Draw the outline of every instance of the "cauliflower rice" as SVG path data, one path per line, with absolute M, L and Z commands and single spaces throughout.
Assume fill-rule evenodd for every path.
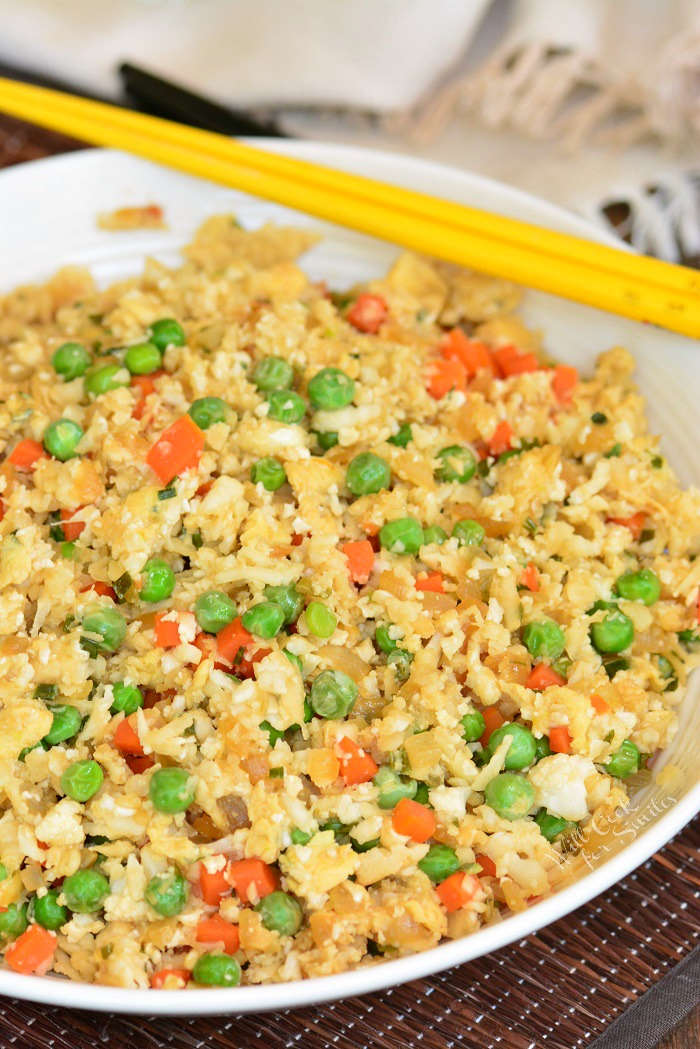
M 341 297 L 309 281 L 295 261 L 315 239 L 307 232 L 271 227 L 244 233 L 230 216 L 206 221 L 175 270 L 148 260 L 142 276 L 100 291 L 84 270 L 64 269 L 44 286 L 20 288 L 0 300 L 0 681 L 0 908 L 0 933 L 8 967 L 133 988 L 250 984 L 325 975 L 428 948 L 522 909 L 560 885 L 596 818 L 612 819 L 672 735 L 698 639 L 700 497 L 681 488 L 647 430 L 630 354 L 618 346 L 602 354 L 590 379 L 554 363 L 513 313 L 520 295 L 512 285 L 407 254 L 384 277 Z

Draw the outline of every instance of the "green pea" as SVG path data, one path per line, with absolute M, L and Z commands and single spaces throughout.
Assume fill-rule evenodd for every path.
M 577 824 L 552 814 L 541 808 L 535 817 L 535 822 L 539 825 L 540 831 L 547 841 L 551 842 L 565 831 L 573 831 L 577 826 Z
M 463 729 L 463 737 L 468 742 L 475 742 L 479 740 L 486 730 L 486 724 L 483 715 L 477 711 L 472 711 L 462 717 L 461 722 Z
M 124 363 L 129 372 L 133 375 L 148 375 L 159 369 L 161 365 L 161 354 L 157 346 L 150 342 L 144 342 L 128 347 L 124 357 Z
M 239 985 L 241 978 L 241 968 L 236 959 L 226 954 L 207 953 L 201 956 L 195 964 L 192 973 L 194 981 L 200 985 L 209 986 L 234 987 Z
M 375 635 L 375 641 L 380 650 L 385 653 L 389 653 L 393 651 L 397 648 L 397 642 L 391 638 L 389 631 L 390 629 L 390 624 L 388 625 L 381 625 L 376 628 Z
M 149 797 L 155 809 L 160 812 L 168 814 L 183 812 L 191 805 L 194 799 L 196 788 L 196 783 L 194 779 L 186 770 L 175 767 L 159 768 L 152 774 L 149 785 Z
M 54 369 L 67 382 L 84 375 L 91 362 L 91 357 L 86 348 L 80 344 L 67 341 L 52 354 L 51 362 Z
M 99 910 L 110 889 L 110 884 L 107 878 L 101 873 L 93 868 L 82 869 L 65 879 L 61 891 L 70 910 L 79 913 L 91 913 Z
M 417 554 L 424 542 L 424 535 L 421 523 L 414 517 L 408 516 L 389 521 L 380 529 L 379 536 L 381 546 L 391 552 L 399 554 Z
M 301 926 L 303 918 L 302 906 L 292 895 L 277 889 L 264 897 L 255 907 L 260 915 L 263 926 L 270 931 L 275 931 L 284 936 L 294 936 Z
M 185 345 L 186 340 L 184 331 L 181 325 L 173 318 L 162 318 L 155 321 L 150 327 L 150 340 L 162 353 L 170 346 L 181 346 Z
M 544 758 L 551 755 L 552 753 L 548 740 L 546 736 L 543 736 L 535 739 L 535 761 L 538 762 Z
M 118 681 L 112 686 L 113 700 L 110 710 L 114 714 L 121 712 L 128 716 L 143 706 L 144 700 L 143 694 L 138 687 L 128 684 L 123 681 Z
M 440 843 L 431 844 L 428 853 L 418 862 L 418 867 L 435 883 L 441 882 L 459 869 L 460 863 L 455 851 L 448 846 Z
M 447 533 L 444 529 L 437 525 L 428 525 L 424 531 L 424 545 L 436 544 L 437 545 L 442 545 L 448 538 Z
M 290 662 L 298 669 L 299 673 L 303 676 L 303 665 L 302 661 L 299 656 L 289 650 L 288 648 L 283 649 L 283 653 Z
M 267 491 L 274 492 L 284 485 L 287 480 L 287 476 L 284 467 L 280 461 L 273 457 L 263 457 L 255 462 L 251 468 L 250 478 L 254 484 L 261 484 Z
M 322 451 L 326 451 L 333 447 L 337 446 L 339 439 L 339 434 L 335 431 L 327 431 L 325 432 L 316 432 L 316 437 L 318 444 Z
M 632 620 L 619 610 L 612 610 L 607 613 L 603 620 L 592 625 L 590 631 L 591 640 L 594 647 L 599 653 L 618 653 L 630 646 L 634 638 L 634 626 Z
M 237 612 L 236 606 L 229 596 L 220 590 L 210 590 L 199 596 L 196 600 L 194 606 L 195 617 L 200 628 L 207 633 L 217 634 L 226 626 L 236 618 Z
M 7 879 L 9 875 L 9 873 L 6 867 L 3 863 L 0 863 L 0 882 L 1 882 Z
M 387 665 L 392 667 L 397 679 L 400 683 L 404 683 L 410 675 L 410 669 L 413 659 L 413 655 L 405 649 L 400 648 L 396 648 L 387 655 Z
M 156 912 L 164 917 L 172 917 L 181 912 L 187 900 L 188 894 L 188 883 L 176 868 L 171 868 L 166 872 L 156 875 L 149 880 L 145 890 L 145 898 L 148 903 Z
M 100 765 L 93 760 L 89 759 L 74 762 L 65 769 L 61 777 L 61 787 L 65 795 L 78 802 L 86 802 L 98 791 L 104 781 L 104 774 Z
M 624 740 L 620 747 L 610 758 L 608 762 L 604 767 L 606 772 L 610 775 L 614 777 L 623 779 L 639 771 L 641 760 L 640 750 L 630 740 Z
M 76 707 L 69 705 L 58 705 L 50 708 L 53 717 L 51 728 L 43 739 L 43 743 L 49 746 L 53 746 L 59 743 L 73 738 L 79 731 L 82 721 L 82 716 Z
M 468 482 L 473 476 L 476 470 L 476 460 L 469 447 L 457 445 L 451 445 L 440 450 L 437 457 L 442 461 L 436 471 L 436 479 L 445 482 Z
M 463 519 L 456 522 L 452 530 L 452 537 L 457 538 L 459 546 L 479 546 L 483 544 L 485 537 L 485 533 L 484 529 L 477 521 L 470 519 Z
M 5 910 L 0 912 L 0 939 L 5 940 L 14 940 L 25 931 L 28 925 L 28 917 L 27 915 L 28 907 L 27 903 L 10 903 Z
M 375 493 L 390 486 L 391 480 L 391 474 L 390 467 L 384 459 L 370 452 L 366 452 L 358 455 L 349 463 L 346 474 L 346 484 L 354 496 L 360 496 Z
M 252 374 L 252 380 L 259 390 L 267 392 L 288 389 L 292 385 L 294 376 L 293 369 L 286 359 L 276 356 L 269 356 L 262 359 L 256 366 Z
M 407 423 L 402 423 L 397 433 L 388 438 L 388 443 L 399 447 L 404 448 L 413 440 L 411 426 Z
M 78 560 L 80 555 L 75 542 L 71 541 L 61 542 L 60 549 L 60 556 L 67 560 Z
M 300 828 L 296 827 L 290 831 L 290 840 L 293 845 L 304 845 L 308 843 L 313 836 L 313 833 L 302 831 Z
M 216 423 L 227 422 L 232 419 L 232 411 L 229 405 L 219 397 L 210 396 L 197 399 L 191 404 L 188 413 L 197 426 L 202 430 L 206 430 Z
M 494 731 L 490 736 L 488 746 L 489 754 L 492 755 L 501 744 L 506 737 L 510 738 L 511 742 L 507 752 L 504 767 L 509 770 L 520 770 L 532 764 L 536 757 L 536 743 L 535 738 L 531 731 L 517 723 L 507 723 Z
M 527 624 L 523 631 L 523 641 L 531 655 L 536 658 L 544 658 L 552 661 L 556 660 L 561 656 L 566 644 L 566 637 L 562 628 L 554 620 L 546 619 Z
M 314 636 L 324 639 L 330 637 L 334 632 L 337 626 L 337 617 L 330 611 L 326 605 L 319 601 L 312 601 L 308 605 L 305 611 L 305 619 L 308 630 Z
M 158 603 L 170 597 L 175 587 L 175 576 L 169 565 L 163 560 L 159 558 L 151 558 L 145 564 L 142 570 L 142 585 L 139 596 L 141 600 L 150 603 Z
M 296 620 L 300 614 L 303 607 L 303 599 L 293 583 L 288 585 L 269 585 L 264 588 L 264 596 L 270 601 L 280 606 L 284 613 L 284 624 L 286 625 Z
M 387 766 L 382 766 L 374 776 L 373 783 L 378 789 L 377 805 L 383 809 L 393 809 L 402 798 L 414 799 L 418 788 L 417 781 L 408 777 L 403 777 Z
M 335 670 L 323 670 L 314 680 L 311 687 L 310 696 L 311 707 L 316 714 L 327 719 L 336 719 L 345 717 L 352 710 L 358 695 L 358 688 L 355 682 L 345 673 Z
M 87 394 L 96 397 L 104 394 L 109 391 L 129 385 L 129 380 L 125 374 L 126 370 L 120 363 L 106 364 L 86 374 L 84 378 L 84 389 Z M 124 376 L 119 378 L 116 376 Z
M 33 905 L 33 918 L 41 926 L 52 931 L 56 931 L 69 921 L 70 915 L 68 908 L 58 903 L 59 889 L 50 889 L 42 896 L 36 896 Z
M 647 567 L 635 572 L 631 571 L 625 573 L 618 578 L 615 584 L 615 590 L 623 599 L 633 601 L 641 601 L 645 606 L 650 606 L 658 601 L 661 593 L 661 584 L 656 574 Z
M 596 425 L 603 425 L 607 423 L 608 419 L 606 415 L 602 412 L 596 411 L 591 416 L 591 421 Z
M 308 394 L 312 405 L 315 409 L 330 410 L 336 410 L 347 406 L 352 402 L 355 391 L 355 383 L 346 373 L 339 369 L 331 367 L 327 367 L 318 372 L 310 381 L 308 385 Z
M 291 390 L 274 390 L 268 396 L 267 401 L 269 406 L 268 417 L 285 424 L 293 424 L 298 423 L 303 419 L 306 412 L 306 403 L 297 393 Z
M 526 778 L 513 772 L 504 772 L 489 781 L 485 789 L 485 802 L 501 817 L 507 820 L 512 821 L 525 817 L 533 806 L 535 798 L 534 788 Z
M 242 615 L 242 624 L 251 634 L 266 639 L 275 638 L 285 623 L 285 614 L 283 608 L 274 601 L 265 601 L 253 606 Z
M 83 428 L 70 419 L 63 418 L 49 424 L 44 433 L 43 443 L 46 450 L 51 456 L 62 461 L 66 461 L 76 456 L 78 445 L 84 434 Z

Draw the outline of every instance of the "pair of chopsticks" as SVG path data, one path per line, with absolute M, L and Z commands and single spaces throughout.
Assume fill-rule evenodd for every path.
M 579 238 L 384 183 L 290 157 L 274 154 L 214 133 L 48 89 L 0 78 L 0 110 L 91 143 L 125 150 L 164 165 L 250 193 L 405 247 L 617 314 L 658 325 L 691 336 L 700 336 L 700 272 L 628 253 Z

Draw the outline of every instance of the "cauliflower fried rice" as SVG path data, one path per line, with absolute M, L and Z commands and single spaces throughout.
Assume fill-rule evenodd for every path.
M 591 825 L 614 818 L 673 735 L 689 671 L 697 661 L 700 497 L 681 489 L 647 428 L 629 352 L 615 347 L 602 354 L 590 379 L 554 361 L 513 313 L 520 294 L 510 284 L 405 254 L 385 277 L 341 296 L 309 281 L 295 261 L 315 240 L 309 233 L 273 227 L 245 233 L 229 215 L 205 222 L 176 270 L 148 260 L 142 276 L 99 291 L 84 270 L 64 269 L 42 287 L 24 287 L 0 299 L 0 790 L 0 946 L 11 969 L 126 987 L 232 986 L 326 975 L 429 948 L 523 909 L 561 884 Z

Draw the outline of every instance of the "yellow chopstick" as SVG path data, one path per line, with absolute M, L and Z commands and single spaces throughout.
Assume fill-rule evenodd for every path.
M 282 174 L 321 188 L 335 190 L 342 189 L 346 194 L 381 203 L 395 211 L 418 212 L 421 216 L 474 232 L 483 232 L 489 237 L 521 243 L 530 250 L 536 242 L 538 252 L 582 262 L 615 272 L 620 263 L 621 251 L 582 238 L 560 233 L 420 193 L 282 155 L 267 152 L 219 135 L 143 114 L 130 112 L 114 106 L 0 78 L 0 101 L 13 96 L 20 101 L 30 96 L 46 103 L 53 112 L 81 118 L 90 116 L 122 130 L 156 137 L 175 145 L 188 146 L 211 155 L 278 176 Z M 700 272 L 642 256 L 625 254 L 628 272 L 643 282 L 674 288 L 694 295 L 700 293 Z
M 689 335 L 700 335 L 700 276 L 691 270 L 648 259 L 415 192 L 256 149 L 221 136 L 99 103 L 0 78 L 0 107 L 13 114 L 96 143 L 132 151 L 163 164 L 261 196 L 408 247 L 633 318 L 647 320 Z

